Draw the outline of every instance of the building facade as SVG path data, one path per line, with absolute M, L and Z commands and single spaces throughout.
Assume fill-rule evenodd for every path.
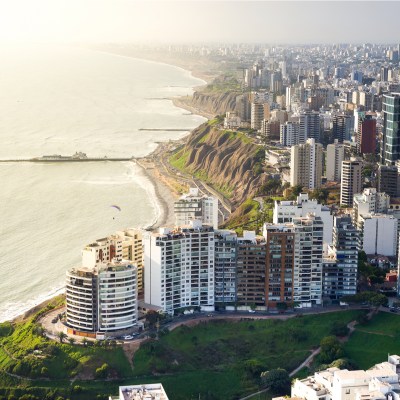
M 292 146 L 291 150 L 290 177 L 290 182 L 291 186 L 299 185 L 306 188 L 311 189 L 321 188 L 321 184 L 323 165 L 323 146 L 315 141 L 314 139 L 307 139 L 307 143 Z
M 353 203 L 353 198 L 356 193 L 361 193 L 362 189 L 362 161 L 352 160 L 347 160 L 342 162 L 341 182 L 340 203 L 342 206 L 346 206 L 351 207 Z
M 345 152 L 344 145 L 336 140 L 335 139 L 335 143 L 327 145 L 326 162 L 326 177 L 327 181 L 331 181 L 340 182 L 341 178 L 341 173 L 342 163 L 344 160 Z

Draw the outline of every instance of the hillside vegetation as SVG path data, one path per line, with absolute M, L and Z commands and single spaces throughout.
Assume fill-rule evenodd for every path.
M 290 371 L 302 362 L 322 338 L 330 333 L 335 323 L 346 323 L 356 318 L 360 311 L 346 311 L 315 316 L 302 316 L 286 320 L 247 320 L 234 322 L 219 320 L 205 322 L 193 327 L 183 326 L 171 332 L 161 328 L 158 340 L 144 342 L 133 358 L 133 370 L 121 346 L 93 344 L 81 345 L 51 341 L 43 337 L 36 315 L 16 324 L 0 324 L 0 399 L 24 398 L 33 400 L 44 399 L 107 399 L 108 395 L 117 393 L 119 385 L 158 382 L 162 382 L 171 399 L 184 400 L 199 397 L 210 400 L 234 399 L 258 389 L 260 372 L 271 368 L 282 367 Z
M 217 123 L 221 121 L 216 119 L 202 125 L 191 133 L 184 146 L 176 150 L 170 158 L 170 163 L 176 168 L 191 174 L 206 182 L 219 191 L 236 206 L 257 193 L 259 187 L 267 181 L 267 177 L 262 172 L 262 163 L 265 157 L 265 150 L 260 146 L 255 144 L 253 140 L 243 132 L 220 129 Z

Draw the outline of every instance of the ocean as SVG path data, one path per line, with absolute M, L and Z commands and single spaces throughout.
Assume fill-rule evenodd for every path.
M 71 155 L 78 151 L 86 153 L 90 157 L 141 157 L 156 149 L 157 142 L 183 137 L 188 132 L 162 129 L 192 129 L 206 120 L 174 106 L 169 98 L 174 96 L 191 95 L 193 87 L 204 84 L 202 80 L 193 77 L 189 72 L 174 66 L 68 46 L 50 46 L 37 45 L 29 47 L 0 48 L 0 159 L 30 158 L 56 154 Z M 82 246 L 125 227 L 146 227 L 157 220 L 159 209 L 152 185 L 136 164 L 129 162 L 43 163 L 10 163 L 0 163 L 0 322 L 11 319 L 55 294 L 62 292 L 66 270 L 80 263 Z M 155 132 L 139 129 L 161 129 Z M 120 211 L 110 205 L 119 205 Z

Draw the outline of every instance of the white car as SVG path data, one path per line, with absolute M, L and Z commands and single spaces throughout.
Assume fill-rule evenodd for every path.
M 124 341 L 125 340 L 129 340 L 133 339 L 133 336 L 131 335 L 127 335 L 123 336 Z

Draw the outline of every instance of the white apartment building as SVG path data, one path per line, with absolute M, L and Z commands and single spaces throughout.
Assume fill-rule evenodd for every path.
M 161 383 L 156 383 L 152 384 L 145 384 L 125 386 L 119 386 L 119 395 L 115 397 L 116 396 L 110 396 L 108 400 L 168 400 L 167 395 Z
M 290 182 L 291 186 L 301 185 L 301 186 L 309 189 L 313 189 L 321 187 L 322 172 L 323 166 L 323 147 L 320 143 L 316 143 L 314 139 L 307 139 L 306 143 L 292 146 L 291 151 L 291 157 L 290 170 L 291 168 Z
M 332 243 L 333 221 L 333 216 L 329 207 L 321 205 L 315 200 L 310 200 L 308 194 L 303 193 L 298 196 L 296 201 L 275 201 L 273 216 L 273 223 L 276 224 L 288 223 L 292 222 L 294 218 L 301 217 L 306 217 L 309 213 L 313 213 L 316 216 L 320 217 L 323 223 L 323 234 L 324 250 L 327 251 L 328 245 Z
M 293 280 L 293 299 L 302 307 L 310 307 L 314 305 L 320 305 L 322 302 L 322 278 L 323 256 L 323 223 L 321 217 L 310 214 L 305 217 L 293 218 L 292 227 L 295 237 L 294 267 Z
M 207 225 L 212 225 L 214 229 L 218 229 L 218 198 L 210 196 L 199 196 L 199 188 L 190 188 L 188 193 L 182 196 L 179 200 L 174 203 L 174 210 L 176 226 L 182 226 L 189 225 L 191 221 L 198 220 Z
M 342 163 L 344 159 L 345 153 L 344 145 L 342 143 L 338 143 L 337 138 L 334 144 L 330 144 L 327 146 L 326 159 L 326 177 L 327 181 L 331 181 L 340 182 L 341 178 L 341 173 Z
M 128 261 L 99 264 L 92 268 L 83 267 L 73 268 L 67 272 L 66 287 L 66 319 L 69 333 L 76 334 L 76 331 L 91 333 L 104 336 L 110 333 L 119 333 L 132 332 L 137 324 L 137 267 Z
M 388 256 L 396 256 L 398 244 L 398 220 L 393 215 L 383 214 L 374 214 L 368 213 L 359 215 L 359 221 L 358 228 L 361 234 L 362 248 L 367 255 L 375 255 L 373 254 Z
M 169 228 L 160 228 L 159 233 L 151 233 L 144 239 L 145 245 L 145 302 L 162 308 L 165 312 L 173 314 L 175 310 L 183 307 L 198 306 L 207 311 L 214 309 L 214 229 L 208 225 L 202 225 L 201 221 L 194 220 L 187 226 L 182 226 L 175 229 Z
M 342 162 L 341 180 L 340 205 L 351 207 L 353 204 L 353 198 L 356 193 L 361 193 L 362 189 L 362 161 L 354 160 L 351 160 Z
M 390 196 L 385 193 L 381 192 L 377 192 L 376 188 L 365 188 L 363 192 L 358 194 L 355 194 L 353 198 L 353 215 L 352 217 L 354 226 L 358 227 L 359 221 L 359 217 L 361 214 L 378 213 L 387 213 L 390 207 Z
M 226 112 L 226 116 L 224 119 L 224 128 L 227 129 L 235 129 L 240 127 L 241 125 L 241 119 L 237 114 L 236 112 L 232 111 L 228 112 Z
M 256 102 L 252 102 L 251 105 L 251 129 L 260 130 L 261 128 L 262 122 L 264 118 L 264 104 L 262 103 Z
M 292 385 L 290 399 L 307 400 L 383 400 L 391 399 L 394 400 L 400 400 L 399 389 L 399 369 L 400 357 L 396 355 L 390 356 L 389 354 L 388 361 L 377 364 L 368 370 L 355 370 L 357 371 L 340 370 L 336 367 L 314 373 L 313 375 L 301 380 L 296 379 Z

